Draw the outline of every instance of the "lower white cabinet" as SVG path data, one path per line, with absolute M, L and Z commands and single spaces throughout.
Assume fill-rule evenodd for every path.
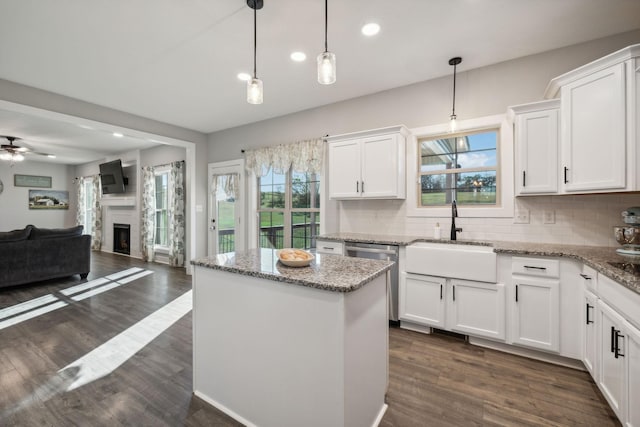
M 559 323 L 559 309 L 560 305 L 559 292 L 560 283 L 556 280 L 518 277 L 513 279 L 514 286 L 513 316 L 512 343 L 553 352 L 560 352 L 559 337 L 560 328 Z
M 445 304 L 444 295 L 446 284 L 446 279 L 438 277 L 411 274 L 407 274 L 405 282 L 400 284 L 400 295 L 401 295 L 399 308 L 400 314 L 400 319 L 426 326 L 441 328 L 445 329 Z
M 637 427 L 640 426 L 640 330 L 627 323 L 626 324 L 627 341 L 625 343 L 626 347 L 627 377 L 627 393 L 626 418 L 625 425 L 630 427 L 633 426 Z
M 454 279 L 450 279 L 451 296 L 448 313 L 449 328 L 453 331 L 471 335 L 491 338 L 499 340 L 505 340 L 505 292 L 503 284 L 486 283 Z
M 583 298 L 584 308 L 583 333 L 583 349 L 582 360 L 585 366 L 593 378 L 597 381 L 597 336 L 599 320 L 597 320 L 597 297 L 591 292 L 585 289 Z
M 624 344 L 621 339 L 624 341 L 622 327 L 624 320 L 618 313 L 601 300 L 598 300 L 597 305 L 599 329 L 598 327 L 599 337 L 598 347 L 599 357 L 599 372 L 596 380 L 600 389 L 613 410 L 620 419 L 624 421 L 625 373 Z
M 400 320 L 418 325 L 453 331 L 470 335 L 501 340 L 505 340 L 505 293 L 503 284 L 487 283 L 414 274 L 409 273 L 400 284 Z

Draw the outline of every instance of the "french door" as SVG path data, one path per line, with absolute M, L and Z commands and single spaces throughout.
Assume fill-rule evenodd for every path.
M 245 186 L 244 159 L 212 163 L 208 164 L 208 183 L 209 195 L 208 218 L 208 255 L 212 256 L 223 253 L 245 250 L 245 227 L 244 223 L 245 205 Z

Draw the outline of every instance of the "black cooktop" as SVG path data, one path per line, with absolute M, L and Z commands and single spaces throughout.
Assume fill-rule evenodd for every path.
M 640 263 L 635 263 L 627 262 L 629 263 L 621 262 L 607 262 L 612 266 L 622 270 L 627 273 L 629 273 L 634 275 L 640 277 Z

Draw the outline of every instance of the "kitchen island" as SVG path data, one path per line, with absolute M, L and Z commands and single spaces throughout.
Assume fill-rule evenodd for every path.
M 333 255 L 316 255 L 310 266 L 300 268 L 286 267 L 278 261 L 274 249 L 254 249 L 246 252 L 194 260 L 193 286 L 194 290 L 193 322 L 194 338 L 194 394 L 246 425 L 273 426 L 376 426 L 386 410 L 385 397 L 388 375 L 387 271 L 394 263 Z

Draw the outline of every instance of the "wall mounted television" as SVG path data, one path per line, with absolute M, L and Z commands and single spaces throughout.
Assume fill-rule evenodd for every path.
M 125 193 L 125 187 L 128 181 L 126 177 L 124 177 L 122 163 L 120 159 L 105 163 L 99 165 L 101 182 L 102 192 L 104 194 L 112 194 Z

